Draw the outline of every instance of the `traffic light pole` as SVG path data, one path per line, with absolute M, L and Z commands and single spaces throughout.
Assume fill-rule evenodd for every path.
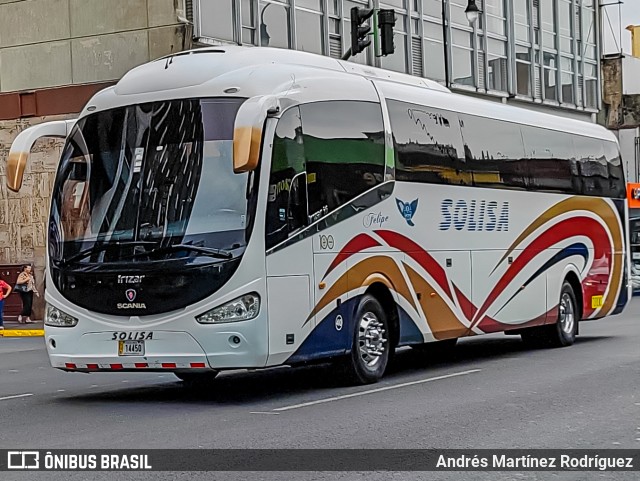
M 381 67 L 380 52 L 380 43 L 379 32 L 378 17 L 378 13 L 380 9 L 379 0 L 373 0 L 373 6 L 374 10 L 373 21 L 374 53 L 374 67 Z
M 351 8 L 350 13 L 351 24 L 350 39 L 351 47 L 341 56 L 342 60 L 347 60 L 351 57 L 365 51 L 365 50 L 372 42 L 367 36 L 373 35 L 374 59 L 374 63 L 376 67 L 380 67 L 380 57 L 394 53 L 395 48 L 393 40 L 394 32 L 393 28 L 396 22 L 395 11 L 392 9 L 379 9 L 379 0 L 373 0 L 373 8 L 369 9 L 355 6 Z M 372 17 L 372 21 L 370 25 L 363 22 Z

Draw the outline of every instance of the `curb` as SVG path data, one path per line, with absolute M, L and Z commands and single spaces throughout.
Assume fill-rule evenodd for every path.
M 0 330 L 0 337 L 44 337 L 44 329 L 19 329 L 21 330 L 15 329 L 6 329 L 4 330 Z

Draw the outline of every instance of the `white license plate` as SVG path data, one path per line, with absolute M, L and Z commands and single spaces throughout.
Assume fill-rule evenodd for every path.
M 118 356 L 143 356 L 145 353 L 145 341 L 137 340 L 119 340 L 118 343 Z

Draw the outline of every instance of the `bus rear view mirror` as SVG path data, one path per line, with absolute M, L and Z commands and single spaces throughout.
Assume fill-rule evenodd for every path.
M 28 162 L 31 150 L 36 141 L 43 137 L 66 138 L 76 121 L 74 120 L 61 120 L 42 123 L 28 128 L 21 132 L 14 140 L 11 146 L 8 158 L 6 171 L 7 175 L 7 187 L 14 192 L 18 192 L 22 185 L 24 172 Z
M 264 124 L 268 114 L 279 111 L 279 104 L 278 99 L 274 96 L 268 95 L 266 96 L 257 96 L 249 99 L 241 105 L 237 113 L 234 126 L 233 143 L 233 153 L 234 173 L 240 173 L 254 171 L 258 164 Z

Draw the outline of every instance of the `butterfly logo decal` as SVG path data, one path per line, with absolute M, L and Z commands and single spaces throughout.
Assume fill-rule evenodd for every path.
M 417 209 L 418 203 L 418 199 L 416 199 L 410 203 L 406 203 L 396 197 L 396 202 L 399 210 L 402 215 L 410 226 L 414 226 L 412 219 Z

